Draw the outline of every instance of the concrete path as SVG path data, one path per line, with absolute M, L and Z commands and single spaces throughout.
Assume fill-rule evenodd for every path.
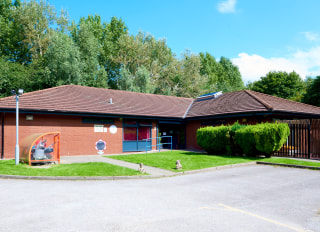
M 103 162 L 111 164 L 125 167 L 133 169 L 138 170 L 139 166 L 138 164 L 117 160 L 100 156 L 101 155 L 88 155 L 84 156 L 61 156 L 60 161 L 61 164 L 81 163 L 94 162 Z M 162 175 L 167 175 L 174 174 L 174 172 L 158 168 L 147 166 L 144 165 L 144 168 L 148 174 L 157 176 Z

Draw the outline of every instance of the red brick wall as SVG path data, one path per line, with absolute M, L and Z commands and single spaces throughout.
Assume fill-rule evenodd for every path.
M 199 121 L 189 121 L 186 127 L 186 148 L 189 149 L 202 150 L 202 148 L 201 147 L 197 145 L 196 135 L 197 129 L 199 129 L 201 126 L 201 122 Z
M 61 132 L 60 137 L 61 156 L 88 155 L 92 155 L 97 154 L 97 150 L 95 148 L 95 143 L 100 139 L 106 142 L 106 149 L 104 150 L 104 154 L 113 154 L 122 153 L 123 127 L 122 119 L 117 118 L 113 119 L 117 128 L 117 134 L 111 134 L 109 128 L 112 124 L 106 124 L 103 126 L 107 128 L 107 132 L 94 132 L 94 124 L 82 123 L 82 117 L 74 116 L 43 115 L 37 114 L 33 114 L 33 121 L 26 121 L 26 114 L 20 114 L 19 125 L 19 141 L 20 141 L 27 136 L 34 133 L 44 133 L 57 131 Z M 5 117 L 4 138 L 5 138 L 4 145 L 4 158 L 14 158 L 16 137 L 15 118 L 15 114 L 11 113 L 6 113 Z M 154 139 L 157 135 L 157 125 L 156 121 L 152 121 L 152 136 Z M 156 145 L 156 139 L 152 140 L 152 144 Z M 1 139 L 0 141 L 0 153 L 1 151 Z M 151 149 L 156 150 L 156 146 Z M 0 133 L 0 140 L 1 138 L 1 131 Z
M 34 119 L 31 121 L 26 121 L 26 114 L 20 114 L 19 133 L 19 142 L 25 137 L 33 133 L 42 133 L 60 131 L 61 135 L 60 139 L 61 143 L 61 156 L 86 155 L 97 154 L 97 150 L 95 148 L 95 143 L 101 139 L 106 142 L 106 148 L 104 151 L 105 154 L 111 154 L 122 153 L 122 121 L 119 119 L 114 119 L 117 130 L 117 134 L 111 134 L 109 128 L 111 124 L 103 125 L 107 128 L 107 132 L 94 132 L 94 124 L 82 123 L 82 117 L 72 116 L 44 115 L 33 114 Z M 4 139 L 5 137 L 4 148 L 4 158 L 14 158 L 16 134 L 15 127 L 15 114 L 6 113 L 5 118 Z

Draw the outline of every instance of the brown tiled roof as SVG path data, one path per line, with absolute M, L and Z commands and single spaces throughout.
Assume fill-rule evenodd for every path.
M 211 96 L 195 99 L 187 114 L 186 118 L 198 117 L 219 116 L 229 114 L 248 113 L 257 112 L 292 113 L 296 113 L 316 115 L 320 116 L 320 107 L 317 107 L 301 103 L 296 102 L 273 96 L 253 91 L 247 90 L 225 93 L 214 100 Z
M 140 93 L 117 90 L 97 88 L 73 85 L 66 85 L 23 94 L 20 98 L 19 103 L 19 109 L 24 110 L 30 110 L 43 111 L 83 113 L 103 114 L 122 115 L 141 116 L 160 117 L 183 118 L 193 99 L 161 95 Z M 0 99 L 0 108 L 13 109 L 17 107 L 13 96 Z M 109 104 L 111 97 L 113 104 Z
M 218 117 L 224 115 L 260 112 L 289 113 L 294 113 L 320 116 L 320 107 L 317 107 L 288 100 L 268 95 L 253 91 L 245 90 L 225 93 L 214 100 L 211 95 L 195 99 L 160 95 L 140 93 L 117 90 L 97 88 L 73 85 L 66 85 L 23 94 L 20 98 L 19 105 L 20 110 L 65 113 L 121 115 L 154 117 L 175 118 L 209 117 L 211 116 Z M 0 109 L 15 109 L 16 104 L 13 96 L 0 99 Z M 110 104 L 111 97 L 113 104 Z

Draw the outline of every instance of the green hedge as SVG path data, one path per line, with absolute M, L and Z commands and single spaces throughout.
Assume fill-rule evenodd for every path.
M 241 125 L 237 122 L 231 126 L 206 127 L 198 129 L 197 134 L 197 139 L 198 145 L 202 147 L 206 151 L 211 154 L 245 154 L 251 156 L 261 154 L 268 156 L 279 150 L 286 141 L 290 133 L 288 125 L 284 123 L 263 123 L 255 125 Z
M 238 131 L 238 130 L 246 127 L 246 125 L 242 125 L 238 123 L 238 120 L 237 122 L 232 125 L 233 126 L 228 126 L 228 131 L 226 135 L 227 137 L 227 144 L 226 146 L 227 154 L 238 154 L 242 153 L 242 151 L 235 138 L 236 131 Z
M 235 136 L 236 143 L 238 144 L 241 149 L 242 153 L 250 156 L 256 155 L 259 153 L 255 145 L 255 139 L 254 134 L 255 136 L 255 130 L 256 126 L 254 125 L 249 125 L 245 127 L 238 130 Z
M 288 125 L 284 123 L 263 123 L 265 124 L 260 124 L 256 126 L 257 131 L 255 135 L 256 149 L 264 153 L 271 154 L 272 154 L 280 149 L 286 141 L 290 133 L 290 130 Z
M 221 125 L 223 126 L 213 127 L 211 126 L 198 129 L 197 132 L 197 139 L 198 145 L 204 149 L 206 151 L 211 154 L 225 154 L 226 152 L 227 139 L 226 134 L 228 130 L 228 128 L 229 127 Z

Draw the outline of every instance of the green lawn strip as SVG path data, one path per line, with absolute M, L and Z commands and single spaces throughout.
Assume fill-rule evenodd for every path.
M 26 164 L 22 164 L 16 165 L 14 160 L 0 160 L 0 174 L 7 175 L 33 176 L 128 176 L 139 175 L 140 173 L 136 170 L 131 169 L 110 164 L 101 162 L 83 163 L 66 164 L 52 165 L 51 167 L 45 166 L 30 166 Z
M 260 160 L 260 161 L 265 162 L 271 163 L 288 164 L 297 165 L 313 167 L 320 167 L 320 162 L 307 161 L 303 160 L 298 160 L 287 158 L 283 158 L 271 157 L 273 158 L 268 158 Z
M 259 159 L 250 157 L 228 156 L 223 156 L 209 155 L 201 153 L 190 152 L 184 151 L 165 151 L 167 152 L 152 153 L 132 154 L 128 155 L 108 156 L 106 157 L 134 163 L 142 163 L 148 166 L 156 167 L 172 171 L 177 171 L 175 164 L 176 160 L 180 160 L 183 167 L 181 171 L 185 171 L 201 169 L 219 166 L 241 163 L 249 162 L 258 160 Z

